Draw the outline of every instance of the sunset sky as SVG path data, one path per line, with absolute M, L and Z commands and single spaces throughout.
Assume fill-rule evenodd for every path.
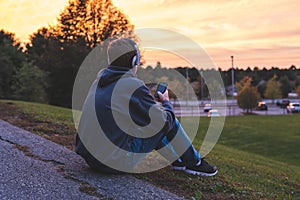
M 235 62 L 235 67 L 251 67 L 258 66 L 259 68 L 276 66 L 285 68 L 295 65 L 300 69 L 300 3 L 296 0 L 277 0 L 275 1 L 253 0 L 150 0 L 113 0 L 114 4 L 122 10 L 130 18 L 136 29 L 143 28 L 166 28 L 185 35 L 195 41 L 202 46 L 217 66 L 227 70 L 231 65 L 230 56 L 234 54 Z M 30 34 L 36 31 L 40 27 L 55 23 L 56 18 L 68 1 L 66 0 L 16 0 L 12 1 L 0 0 L 0 29 L 4 29 L 8 31 L 16 33 L 16 37 L 23 41 L 27 41 Z M 154 51 L 150 60 L 160 60 L 164 66 L 177 66 L 187 64 L 183 61 L 177 60 L 172 57 L 171 60 L 167 53 L 162 57 L 161 51 L 156 56 Z

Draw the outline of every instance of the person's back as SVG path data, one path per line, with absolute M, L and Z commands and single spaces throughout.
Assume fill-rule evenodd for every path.
M 142 81 L 136 77 L 136 71 L 140 61 L 139 51 L 136 44 L 131 40 L 122 38 L 111 43 L 108 48 L 108 53 L 109 66 L 105 69 L 99 72 L 97 79 L 92 86 L 87 97 L 84 105 L 76 139 L 76 152 L 82 156 L 91 167 L 103 172 L 113 173 L 122 172 L 135 172 L 135 168 L 152 150 L 156 150 L 171 163 L 172 161 L 174 169 L 185 170 L 190 173 L 208 176 L 214 176 L 217 172 L 216 167 L 210 165 L 202 159 L 191 143 L 189 139 L 174 114 L 172 106 L 169 100 L 167 89 L 163 94 L 159 92 L 157 100 L 152 96 L 149 90 Z M 161 106 L 157 104 L 156 100 L 160 102 Z
M 139 62 L 139 57 L 134 64 L 126 60 L 129 56 L 130 60 L 136 55 L 135 50 L 132 46 L 126 48 L 117 53 L 123 54 L 122 59 L 110 52 L 110 58 L 117 57 L 117 59 L 111 59 L 112 61 L 108 67 L 99 73 L 97 79 L 92 87 L 84 105 L 83 111 L 78 130 L 84 134 L 78 134 L 76 142 L 76 152 L 83 156 L 90 165 L 96 168 L 100 168 L 106 165 L 118 166 L 127 164 L 127 166 L 120 167 L 130 171 L 130 167 L 134 167 L 137 163 L 129 162 L 133 160 L 139 161 L 144 158 L 143 153 L 149 153 L 153 148 L 145 148 L 141 145 L 136 145 L 133 143 L 145 143 L 152 140 L 151 136 L 158 137 L 160 141 L 164 134 L 161 134 L 156 136 L 152 133 L 157 133 L 157 127 L 163 127 L 159 132 L 164 133 L 174 126 L 175 118 L 170 103 L 165 101 L 166 109 L 162 110 L 154 100 L 148 89 L 142 81 L 137 78 L 134 70 Z M 99 143 L 96 148 L 92 147 L 92 150 L 88 150 L 86 146 L 92 146 L 95 131 L 99 132 L 104 135 L 108 140 Z M 156 111 L 152 112 L 158 123 L 148 126 L 146 131 L 141 131 L 140 127 L 144 127 L 150 124 L 151 120 L 149 116 L 149 110 L 154 107 Z M 94 108 L 96 116 L 100 129 L 95 125 L 94 117 L 90 116 Z M 120 40 L 121 44 L 114 45 L 120 47 L 125 40 Z M 97 157 L 93 154 L 102 155 Z M 163 115 L 167 110 L 168 114 Z M 92 151 L 95 153 L 90 153 Z

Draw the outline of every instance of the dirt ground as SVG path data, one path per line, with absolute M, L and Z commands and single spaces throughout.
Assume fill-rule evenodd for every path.
M 8 122 L 16 126 L 39 135 L 54 142 L 64 146 L 74 151 L 75 137 L 75 127 L 67 127 L 63 125 L 46 122 L 41 121 L 34 118 L 35 117 L 24 113 L 14 104 L 9 102 L 0 102 L 0 119 Z M 64 134 L 58 134 L 55 130 L 64 130 Z

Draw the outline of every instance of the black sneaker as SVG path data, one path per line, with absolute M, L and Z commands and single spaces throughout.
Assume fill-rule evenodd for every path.
M 171 166 L 172 169 L 175 170 L 182 171 L 186 170 L 186 167 L 184 163 L 177 160 L 173 162 Z
M 202 157 L 201 160 L 201 164 L 197 166 L 187 166 L 185 172 L 189 173 L 189 174 L 205 176 L 213 176 L 217 174 L 218 172 L 216 166 L 211 165 L 206 162 Z

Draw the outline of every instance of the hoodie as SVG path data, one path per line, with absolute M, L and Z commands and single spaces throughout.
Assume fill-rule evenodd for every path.
M 130 168 L 134 166 L 143 158 L 144 154 L 148 153 L 157 147 L 157 143 L 175 126 L 175 116 L 171 105 L 169 101 L 163 101 L 160 106 L 154 99 L 149 90 L 142 81 L 138 79 L 134 73 L 130 69 L 123 67 L 109 66 L 98 74 L 97 78 L 90 90 L 84 105 L 76 139 L 76 152 L 86 159 L 88 164 L 97 165 L 98 167 L 125 164 Z M 95 141 L 99 134 L 104 136 L 97 139 L 100 141 Z M 142 157 L 136 157 L 137 154 L 142 154 Z M 92 114 L 94 108 L 95 115 Z

